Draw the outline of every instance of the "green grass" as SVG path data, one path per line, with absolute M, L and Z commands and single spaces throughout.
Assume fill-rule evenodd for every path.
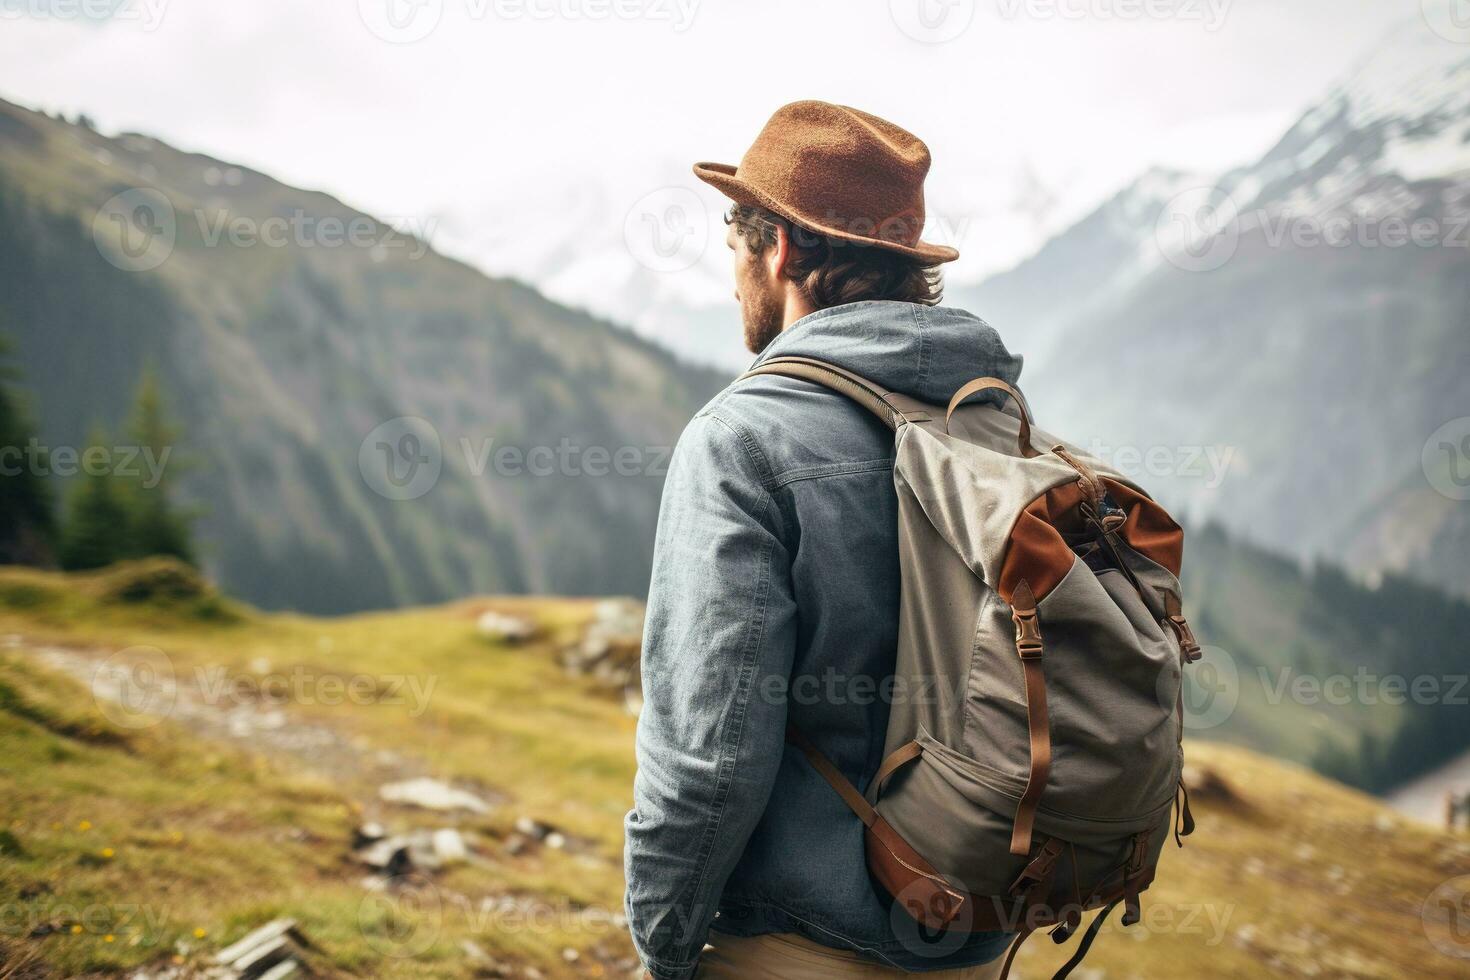
M 535 612 L 545 638 L 514 649 L 485 640 L 475 632 L 476 604 L 329 620 L 263 615 L 235 606 L 230 617 L 200 616 L 196 603 L 105 600 L 101 576 L 58 576 L 21 569 L 0 569 L 0 632 L 25 639 L 0 655 L 0 763 L 7 789 L 1 802 L 0 897 L 8 916 L 0 928 L 0 962 L 35 954 L 61 977 L 170 960 L 180 946 L 212 951 L 273 917 L 292 916 L 323 952 L 317 969 L 372 976 L 467 976 L 470 967 L 459 941 L 469 937 L 501 961 L 537 966 L 548 975 L 603 975 L 606 962 L 632 952 L 622 930 L 608 920 L 621 907 L 620 822 L 631 796 L 633 722 L 615 700 L 564 674 L 553 655 L 558 643 L 591 608 L 583 601 L 498 602 L 497 609 Z M 390 749 L 436 777 L 465 781 L 504 801 L 489 814 L 458 819 L 381 805 L 376 771 L 315 771 L 310 759 L 195 734 L 177 720 L 131 727 L 114 723 L 78 680 L 43 665 L 33 650 L 50 647 L 84 652 L 100 661 L 116 650 L 161 650 L 183 682 L 207 666 L 246 677 L 267 658 L 272 676 L 309 678 L 308 697 L 285 708 L 296 719 L 333 728 L 365 759 Z M 428 894 L 387 904 L 400 921 L 385 923 L 384 902 L 361 886 L 366 871 L 348 859 L 351 834 L 367 813 L 397 829 L 458 823 L 484 861 L 447 871 Z M 502 844 L 522 814 L 550 823 L 572 835 L 580 846 L 511 857 Z M 414 959 L 396 958 L 393 937 L 415 922 L 438 937 Z M 356 702 L 330 703 L 335 683 L 359 685 Z M 518 899 L 531 907 L 506 911 L 483 903 Z M 562 958 L 567 948 L 585 953 L 572 968 Z M 72 909 L 92 910 L 79 932 Z M 35 926 L 58 930 L 32 939 Z
M 613 913 L 621 909 L 621 817 L 631 798 L 633 721 L 614 699 L 562 671 L 554 653 L 591 612 L 585 600 L 502 599 L 335 619 L 272 615 L 195 599 L 120 601 L 108 573 L 69 577 L 18 569 L 0 569 L 0 670 L 0 976 L 108 976 L 178 957 L 192 964 L 271 918 L 293 916 L 316 947 L 310 966 L 322 976 L 468 977 L 476 968 L 460 944 L 470 938 L 498 961 L 557 976 L 607 976 L 632 949 Z M 1230 793 L 1195 799 L 1198 830 L 1181 851 L 1168 844 L 1158 884 L 1144 897 L 1145 922 L 1126 930 L 1111 922 L 1084 966 L 1111 978 L 1309 976 L 1367 978 L 1464 976 L 1465 963 L 1431 947 L 1419 913 L 1436 885 L 1470 872 L 1470 841 L 1401 821 L 1375 800 L 1298 768 L 1223 745 L 1189 744 L 1190 764 L 1217 774 Z M 263 658 L 278 675 L 298 669 L 312 678 L 367 679 L 358 704 L 290 703 L 290 717 L 338 731 L 358 764 L 200 732 L 186 716 L 129 728 L 105 713 L 77 679 L 45 659 L 47 647 L 97 659 L 134 647 L 161 650 L 181 679 L 206 666 L 249 677 Z M 389 901 L 363 887 L 365 872 L 348 858 L 352 829 L 367 818 L 399 828 L 445 826 L 449 817 L 379 804 L 373 758 L 386 749 L 440 777 L 460 780 L 502 800 L 491 813 L 457 820 L 482 860 L 438 875 L 430 888 Z M 537 620 L 540 638 L 519 648 L 488 642 L 475 632 L 475 617 L 487 605 Z M 577 847 L 511 854 L 504 844 L 521 815 L 548 821 L 575 836 Z M 1020 970 L 1027 976 L 1049 975 L 1071 952 L 1036 936 L 1021 953 Z M 416 678 L 427 700 L 391 703 L 397 677 Z

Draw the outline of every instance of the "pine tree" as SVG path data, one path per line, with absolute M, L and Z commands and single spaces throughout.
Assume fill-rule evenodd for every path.
M 37 431 L 22 399 L 7 383 L 14 374 L 7 368 L 0 368 L 0 563 L 44 564 L 49 562 L 55 535 L 55 516 L 50 489 L 40 475 L 46 471 L 46 454 L 44 448 L 32 443 Z M 8 351 L 8 345 L 0 340 L 0 357 Z
M 120 479 L 111 472 L 85 473 L 71 494 L 62 533 L 59 554 L 61 566 L 69 571 L 99 568 L 136 555 L 126 491 Z M 108 444 L 101 432 L 95 432 L 91 440 L 93 446 L 104 446 Z
M 175 454 L 181 430 L 166 418 L 161 390 L 153 370 L 147 370 L 140 382 L 132 415 L 128 425 L 128 435 L 139 451 L 140 474 L 131 484 L 128 502 L 133 546 L 139 556 L 168 555 L 194 565 L 194 551 L 190 538 L 190 515 L 180 511 L 174 504 L 172 475 L 182 463 Z

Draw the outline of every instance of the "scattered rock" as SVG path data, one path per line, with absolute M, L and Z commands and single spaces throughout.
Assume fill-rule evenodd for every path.
M 490 813 L 491 807 L 484 799 L 468 791 L 456 788 L 439 780 L 425 777 L 387 784 L 380 787 L 379 794 L 383 801 L 438 811 L 464 810 L 480 814 Z
M 409 840 L 404 837 L 389 837 L 372 843 L 355 851 L 354 857 L 362 863 L 391 877 L 407 873 L 413 866 L 409 851 Z
M 534 636 L 536 631 L 534 624 L 524 619 L 504 614 L 492 610 L 482 613 L 477 621 L 477 628 L 480 634 L 489 639 L 514 644 L 526 642 Z
M 297 929 L 293 919 L 278 919 L 253 931 L 216 955 L 215 960 L 225 971 L 213 974 L 222 978 L 227 977 L 233 980 L 281 980 L 298 972 L 305 972 L 300 956 L 312 946 Z
M 522 815 L 515 822 L 514 827 L 517 832 L 538 841 L 542 841 L 552 834 L 556 832 L 555 828 L 548 824 Z
M 441 866 L 455 864 L 467 860 L 469 852 L 465 839 L 458 830 L 451 828 L 443 828 L 431 832 L 431 850 Z
M 386 832 L 380 824 L 373 822 L 361 824 L 354 832 L 353 849 L 359 850 L 387 836 Z
M 433 830 L 419 830 L 406 834 L 383 837 L 355 850 L 354 857 L 362 863 L 390 877 L 398 876 L 414 870 L 433 871 L 469 860 L 470 850 L 462 834 L 453 827 Z
M 622 692 L 629 710 L 635 713 L 641 706 L 641 683 L 639 664 L 644 624 L 644 607 L 631 599 L 610 599 L 597 603 L 592 619 L 579 641 L 563 650 L 563 664 L 570 672 L 591 678 L 604 687 Z

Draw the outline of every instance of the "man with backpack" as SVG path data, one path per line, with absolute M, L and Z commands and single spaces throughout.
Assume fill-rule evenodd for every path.
M 1016 383 L 1021 364 L 984 321 L 940 303 L 937 266 L 958 256 L 954 249 L 921 241 L 928 148 L 904 129 L 859 110 L 813 101 L 780 108 L 737 167 L 700 163 L 694 172 L 736 202 L 727 219 L 745 338 L 756 365 L 700 411 L 680 438 L 665 485 L 647 613 L 634 807 L 626 819 L 627 918 L 646 971 L 659 980 L 699 977 L 998 976 L 1008 947 L 1043 926 L 1069 938 L 1085 912 L 1122 903 L 1131 922 L 1166 834 L 1178 780 L 1177 678 L 1194 643 L 1177 605 L 1178 526 L 1121 476 L 1032 432 Z M 1121 779 L 1115 759 L 1089 756 L 1115 749 L 1137 754 Z M 1058 683 L 1069 697 L 1047 709 L 1046 687 Z M 1052 774 L 1053 739 L 1068 750 Z M 1128 715 L 1113 720 L 1105 708 L 1122 703 Z

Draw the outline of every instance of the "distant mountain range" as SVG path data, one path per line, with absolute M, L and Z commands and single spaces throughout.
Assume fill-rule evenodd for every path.
M 728 376 L 688 365 L 624 329 L 553 303 L 520 282 L 489 278 L 327 195 L 288 187 L 262 174 L 132 134 L 114 138 L 0 101 L 0 330 L 12 334 L 21 380 L 30 387 L 45 443 L 83 447 L 95 425 L 115 432 L 145 366 L 154 367 L 186 436 L 177 456 L 184 493 L 202 508 L 199 530 L 208 569 L 230 591 L 264 607 L 333 612 L 430 602 L 475 593 L 641 594 L 646 587 L 662 471 L 681 426 Z
M 1216 176 L 1150 171 L 1013 270 L 949 297 L 988 318 L 1029 360 L 1023 383 L 1041 422 L 1082 444 L 1113 454 L 1146 485 L 1198 518 L 1215 518 L 1234 532 L 1299 557 L 1327 556 L 1370 578 L 1396 570 L 1470 595 L 1470 368 L 1470 49 L 1438 38 L 1417 19 L 1384 41 L 1256 163 Z

